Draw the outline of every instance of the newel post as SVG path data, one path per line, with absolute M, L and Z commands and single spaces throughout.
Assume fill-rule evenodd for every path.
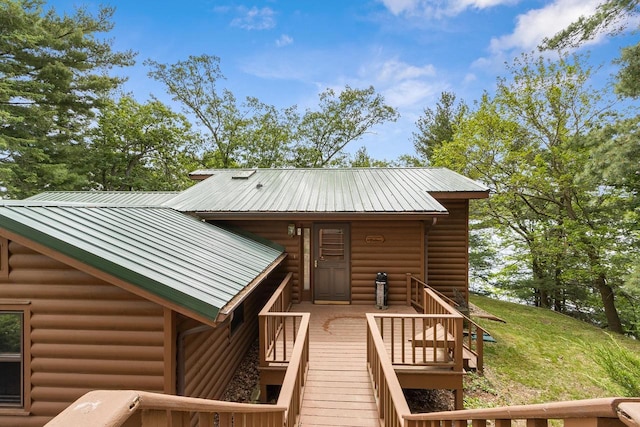
M 412 292 L 412 274 L 410 273 L 406 273 L 406 304 L 407 306 L 411 306 Z

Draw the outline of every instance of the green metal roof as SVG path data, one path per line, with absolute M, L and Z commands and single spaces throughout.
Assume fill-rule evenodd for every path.
M 351 169 L 237 169 L 201 170 L 193 172 L 191 176 L 209 176 L 207 179 L 188 189 L 165 204 L 184 212 L 221 212 L 244 213 L 254 212 L 301 213 L 415 213 L 439 214 L 448 212 L 430 193 L 439 192 L 474 194 L 478 197 L 487 197 L 488 188 L 446 168 L 355 168 Z
M 28 198 L 29 201 L 66 202 L 92 204 L 109 204 L 121 206 L 159 206 L 181 193 L 178 191 L 52 191 L 41 193 Z
M 51 206 L 44 203 L 24 201 L 20 202 L 6 202 L 0 206 L 0 227 L 27 238 L 136 286 L 212 321 L 221 309 L 263 272 L 272 266 L 284 252 L 283 248 L 274 244 L 269 245 L 209 224 L 168 208 Z

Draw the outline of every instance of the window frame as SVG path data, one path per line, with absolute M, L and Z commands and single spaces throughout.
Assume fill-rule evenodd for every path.
M 31 333 L 31 309 L 29 301 L 16 301 L 0 299 L 0 312 L 14 312 L 22 314 L 22 344 L 21 361 L 22 365 L 21 380 L 21 405 L 14 405 L 0 404 L 0 415 L 29 415 L 31 406 L 31 380 L 30 376 L 31 372 L 31 341 L 30 337 Z
M 246 317 L 245 306 L 245 301 L 241 301 L 232 312 L 231 320 L 229 322 L 229 336 L 232 337 L 236 334 L 245 322 Z

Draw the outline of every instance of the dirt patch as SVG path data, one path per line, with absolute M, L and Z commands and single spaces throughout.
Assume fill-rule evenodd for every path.
M 453 392 L 446 390 L 405 389 L 403 389 L 404 394 L 411 413 L 422 413 L 446 411 L 450 411 L 455 409 Z

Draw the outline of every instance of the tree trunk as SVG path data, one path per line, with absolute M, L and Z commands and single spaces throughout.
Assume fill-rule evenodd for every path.
M 599 275 L 596 280 L 596 284 L 601 296 L 608 324 L 608 328 L 612 331 L 620 334 L 624 333 L 622 326 L 615 304 L 615 296 L 612 288 L 607 284 L 603 275 Z

